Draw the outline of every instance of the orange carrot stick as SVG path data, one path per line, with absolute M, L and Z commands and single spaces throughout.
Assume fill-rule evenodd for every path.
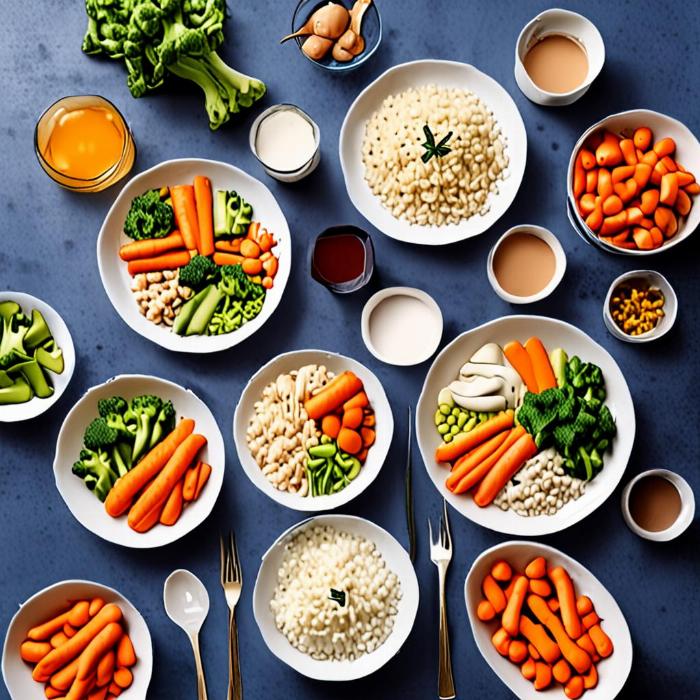
M 529 589 L 531 592 L 546 598 L 550 596 L 552 591 L 551 587 L 547 581 L 543 579 L 533 579 L 529 581 Z
M 88 611 L 91 618 L 98 613 L 102 608 L 105 604 L 105 600 L 99 597 L 94 597 L 90 602 Z
M 182 478 L 199 451 L 203 448 L 207 441 L 203 435 L 193 433 L 187 436 L 174 452 L 148 489 L 140 496 L 129 512 L 127 521 L 130 527 L 139 532 L 144 532 L 145 522 L 149 514 L 156 508 L 163 505 L 177 482 Z
M 113 517 L 118 517 L 128 509 L 135 495 L 160 472 L 173 455 L 180 444 L 193 432 L 195 424 L 192 419 L 182 419 L 168 436 L 153 448 L 149 452 L 140 462 L 125 475 L 118 479 L 105 500 L 105 510 Z
M 191 257 L 188 251 L 173 251 L 154 257 L 136 259 L 130 260 L 127 267 L 129 275 L 134 276 L 137 274 L 167 270 L 177 269 L 186 265 L 190 262 Z
M 84 625 L 89 620 L 89 604 L 85 601 L 78 601 L 73 605 L 71 609 L 44 623 L 29 630 L 27 634 L 28 639 L 35 641 L 44 641 L 48 639 L 63 628 L 66 623 L 72 624 L 77 627 Z
M 215 252 L 213 256 L 213 260 L 218 266 L 241 264 L 244 262 L 245 258 L 241 255 L 232 253 L 220 252 Z
M 97 666 L 96 672 L 97 684 L 100 687 L 108 685 L 111 682 L 116 661 L 116 655 L 114 650 L 109 650 L 100 660 Z
M 136 664 L 137 660 L 133 644 L 128 634 L 124 634 L 118 643 L 116 655 L 117 665 L 120 667 L 131 667 Z
M 48 642 L 40 642 L 29 640 L 27 640 L 20 645 L 20 656 L 22 660 L 28 663 L 37 663 L 53 649 L 52 645 Z
M 200 494 L 208 480 L 211 474 L 212 470 L 211 466 L 209 464 L 202 462 L 198 475 L 198 478 L 195 492 L 193 501 L 199 498 Z
M 516 341 L 511 341 L 503 347 L 504 354 L 510 363 L 522 378 L 526 385 L 528 390 L 534 393 L 538 393 L 539 389 L 537 383 L 536 377 L 531 360 L 527 352 L 520 342 Z
M 489 600 L 483 600 L 478 604 L 476 614 L 479 619 L 486 622 L 495 618 L 496 612 L 493 606 Z
M 505 411 L 485 421 L 467 433 L 459 433 L 451 442 L 442 444 L 437 448 L 435 457 L 438 462 L 451 462 L 491 437 L 513 426 L 514 416 L 512 411 Z
M 212 188 L 210 180 L 204 176 L 195 176 L 194 181 L 194 195 L 196 208 L 199 238 L 199 254 L 207 256 L 212 255 L 214 251 L 213 208 Z
M 507 603 L 505 595 L 503 591 L 493 577 L 489 574 L 485 576 L 485 577 L 482 583 L 482 590 L 486 598 L 491 604 L 496 612 L 499 613 L 503 611 L 506 607 Z
M 512 594 L 509 598 L 505 609 L 502 616 L 502 625 L 506 632 L 513 637 L 517 636 L 520 628 L 520 624 L 521 610 L 525 600 L 528 590 L 528 581 L 527 577 L 519 575 L 516 579 Z
M 536 579 L 543 578 L 546 574 L 546 561 L 544 557 L 540 556 L 534 559 L 526 566 L 525 571 L 526 576 L 531 579 Z
M 568 635 L 574 639 L 578 639 L 582 633 L 581 622 L 576 607 L 576 598 L 573 583 L 567 571 L 562 567 L 555 567 L 549 571 L 549 577 L 554 585 L 560 606 L 560 612 L 565 629 Z
M 360 391 L 344 403 L 342 407 L 344 412 L 357 407 L 366 408 L 369 404 L 369 399 L 364 391 Z
M 535 666 L 536 668 L 536 674 L 534 684 L 535 690 L 544 690 L 551 684 L 552 678 L 552 673 L 551 666 L 542 662 L 536 662 Z
M 541 340 L 535 337 L 530 337 L 525 344 L 525 348 L 527 353 L 530 358 L 539 392 L 557 386 L 557 381 L 555 376 L 547 353 Z
M 171 526 L 175 524 L 181 515 L 183 508 L 183 489 L 184 478 L 179 480 L 166 499 L 162 512 L 160 514 L 159 522 L 164 525 Z
M 489 471 L 479 485 L 474 495 L 474 500 L 477 505 L 484 507 L 491 503 L 502 488 L 519 469 L 523 463 L 535 455 L 538 450 L 537 446 L 531 436 L 526 433 L 516 441 Z
M 599 624 L 595 624 L 588 629 L 588 634 L 595 647 L 597 653 L 603 658 L 605 658 L 611 655 L 613 651 L 613 644 L 609 637 L 602 629 Z
M 240 254 L 241 243 L 243 239 L 239 238 L 237 238 L 230 240 L 216 240 L 214 246 L 216 251 L 227 253 L 236 254 Z
M 135 241 L 121 246 L 119 250 L 119 256 L 124 261 L 130 261 L 143 258 L 152 258 L 168 251 L 179 249 L 184 247 L 184 241 L 179 231 L 174 231 L 163 238 Z
M 501 627 L 492 635 L 492 642 L 498 653 L 507 657 L 511 639 L 507 632 Z
M 364 410 L 359 407 L 354 407 L 343 412 L 342 423 L 342 427 L 347 427 L 356 430 L 362 426 L 364 419 Z M 326 418 L 336 418 L 338 417 L 331 414 L 323 418 L 324 422 Z
M 199 461 L 189 468 L 185 474 L 183 486 L 183 499 L 188 502 L 194 500 L 201 466 L 203 462 Z
M 78 655 L 75 659 L 51 676 L 50 681 L 51 686 L 63 691 L 67 691 L 71 686 L 76 676 L 80 659 Z
M 549 636 L 542 625 L 534 622 L 523 614 L 520 619 L 520 632 L 536 649 L 542 658 L 550 664 L 555 662 L 561 657 L 561 651 L 559 647 Z
M 510 431 L 507 437 L 497 450 L 477 466 L 466 474 L 454 488 L 453 493 L 457 494 L 464 493 L 480 482 L 493 467 L 518 439 L 527 433 L 522 426 L 518 426 Z
M 198 222 L 194 188 L 192 185 L 177 185 L 169 188 L 171 198 L 177 226 L 181 233 L 186 247 L 189 251 L 199 251 L 199 227 Z
M 50 644 L 53 648 L 57 648 L 66 642 L 69 638 L 62 629 L 50 638 Z
M 70 688 L 69 692 L 65 695 L 65 700 L 82 700 L 88 696 L 88 694 L 96 684 L 96 678 L 94 675 L 86 679 L 81 679 L 75 678 Z
M 508 430 L 504 430 L 476 447 L 458 460 L 455 464 L 450 474 L 446 480 L 446 485 L 448 489 L 453 490 L 466 475 L 485 460 L 497 450 L 507 438 L 510 433 Z
M 305 401 L 304 406 L 310 418 L 314 420 L 319 419 L 338 408 L 363 389 L 362 381 L 353 373 L 349 371 L 345 371 L 340 375 L 330 384 L 325 387 L 319 392 Z

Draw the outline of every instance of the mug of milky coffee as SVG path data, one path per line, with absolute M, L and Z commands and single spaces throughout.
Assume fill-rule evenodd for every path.
M 516 45 L 514 74 L 517 84 L 526 97 L 535 103 L 546 106 L 561 106 L 573 103 L 585 93 L 602 69 L 605 58 L 604 42 L 596 26 L 581 15 L 564 9 L 550 9 L 538 15 L 525 26 L 519 35 Z
M 693 520 L 695 509 L 695 504 L 693 492 L 688 482 L 679 475 L 666 469 L 654 469 L 643 472 L 632 479 L 625 487 L 622 494 L 622 511 L 625 522 L 633 532 L 643 538 L 655 541 L 670 541 L 684 532 Z

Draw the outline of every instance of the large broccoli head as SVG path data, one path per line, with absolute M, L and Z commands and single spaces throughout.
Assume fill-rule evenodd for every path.
M 162 200 L 159 190 L 152 189 L 134 198 L 124 224 L 124 234 L 135 240 L 139 240 L 164 237 L 172 231 L 174 224 L 174 216 L 172 207 L 166 202 Z
M 197 291 L 203 288 L 209 281 L 218 276 L 218 266 L 208 257 L 200 255 L 194 255 L 190 262 L 179 270 L 179 284 Z

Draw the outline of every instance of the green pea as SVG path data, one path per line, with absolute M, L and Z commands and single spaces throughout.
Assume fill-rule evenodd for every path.
M 455 416 L 451 415 L 447 417 L 446 421 L 448 425 L 452 426 L 456 424 L 456 420 Z
M 479 422 L 484 422 L 488 419 L 488 415 L 486 413 L 480 412 L 478 415 Z
M 435 414 L 435 424 L 438 425 L 442 424 L 445 420 L 445 416 L 443 415 L 439 409 L 438 409 Z
M 443 441 L 446 443 L 450 442 L 452 440 L 453 436 L 451 433 L 448 433 L 443 436 Z
M 460 412 L 460 414 L 457 419 L 457 426 L 461 429 L 464 425 L 466 422 L 467 418 L 467 414 L 462 412 Z
M 447 416 L 450 415 L 451 411 L 451 407 L 447 404 L 442 404 L 439 406 L 439 410 L 443 415 Z
M 461 412 L 459 408 L 457 407 L 453 407 L 451 412 L 453 416 L 457 417 L 460 413 Z
M 442 435 L 444 435 L 449 432 L 450 428 L 450 426 L 446 423 L 442 423 L 441 425 L 437 426 L 438 433 Z
M 323 434 L 325 435 L 322 435 L 320 440 L 321 442 L 321 444 L 330 444 L 331 442 L 331 438 L 327 435 Z
M 452 425 L 450 429 L 450 433 L 453 435 L 455 435 L 460 432 L 460 428 L 456 425 Z

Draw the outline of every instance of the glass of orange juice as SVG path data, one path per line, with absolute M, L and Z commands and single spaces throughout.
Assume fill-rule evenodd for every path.
M 49 107 L 40 117 L 35 128 L 35 151 L 43 169 L 54 181 L 72 191 L 95 192 L 105 189 L 124 177 L 132 168 L 135 157 L 135 143 L 127 123 L 116 107 L 105 98 L 95 95 L 63 97 Z

